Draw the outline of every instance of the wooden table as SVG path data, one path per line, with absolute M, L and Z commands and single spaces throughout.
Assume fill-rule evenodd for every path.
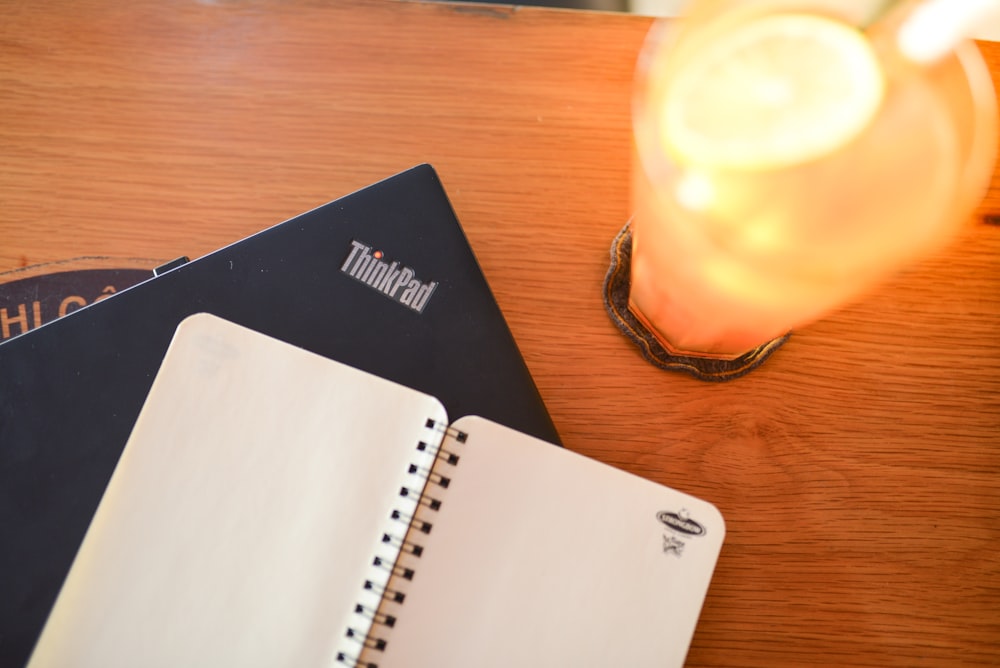
M 107 256 L 147 266 L 185 254 L 195 257 L 422 161 L 436 165 L 568 448 L 714 501 L 728 520 L 728 536 L 689 656 L 689 665 L 967 665 L 1000 663 L 1000 228 L 981 219 L 1000 213 L 1000 182 L 996 178 L 969 234 L 953 247 L 852 306 L 800 331 L 760 369 L 732 383 L 708 384 L 652 368 L 608 321 L 599 298 L 611 240 L 628 216 L 629 96 L 633 64 L 651 19 L 600 13 L 383 1 L 327 2 L 260 0 L 255 2 L 62 0 L 34 3 L 0 3 L 0 271 L 83 256 Z M 1000 75 L 1000 45 L 983 44 L 993 72 Z

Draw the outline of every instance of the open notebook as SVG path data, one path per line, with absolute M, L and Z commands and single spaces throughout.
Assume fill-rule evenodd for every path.
M 436 172 L 423 164 L 316 208 L 0 344 L 0 666 L 24 666 L 39 636 L 105 490 L 178 324 L 193 313 L 209 312 L 291 344 L 437 397 L 452 415 L 476 414 L 556 444 L 560 440 L 516 343 Z
M 181 323 L 31 659 L 30 666 L 356 666 L 682 665 L 724 536 L 723 519 L 711 504 L 577 455 L 479 417 L 464 417 L 451 424 L 437 399 L 204 313 Z

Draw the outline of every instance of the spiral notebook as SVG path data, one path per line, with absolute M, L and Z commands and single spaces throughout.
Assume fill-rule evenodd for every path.
M 300 347 L 437 397 L 453 415 L 478 414 L 555 444 L 560 439 L 435 169 L 423 164 L 293 218 L 0 344 L 0 666 L 24 666 L 43 626 L 127 440 L 177 325 L 190 314 L 207 311 Z
M 187 318 L 179 327 L 30 661 L 30 666 L 377 666 L 682 665 L 725 533 L 722 517 L 709 503 L 618 470 L 477 416 L 449 423 L 442 404 L 433 397 L 204 313 Z

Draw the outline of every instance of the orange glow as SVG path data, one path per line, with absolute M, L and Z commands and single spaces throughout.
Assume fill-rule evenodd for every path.
M 941 246 L 970 218 L 991 177 L 997 142 L 996 98 L 986 66 L 972 43 L 965 43 L 933 66 L 916 66 L 895 52 L 894 33 L 903 17 L 894 17 L 862 32 L 827 7 L 809 15 L 810 0 L 802 0 L 793 13 L 788 2 L 695 2 L 685 22 L 657 24 L 642 55 L 634 105 L 633 240 L 630 303 L 672 348 L 698 352 L 737 355 L 818 317 L 857 296 L 905 264 Z

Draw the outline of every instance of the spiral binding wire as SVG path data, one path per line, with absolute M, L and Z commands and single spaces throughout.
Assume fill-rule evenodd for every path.
M 378 668 L 378 663 L 365 658 L 370 652 L 383 652 L 388 644 L 387 632 L 396 625 L 397 617 L 388 611 L 405 603 L 405 584 L 416 576 L 416 561 L 423 555 L 424 546 L 418 542 L 431 533 L 433 522 L 427 517 L 428 511 L 437 512 L 442 506 L 440 494 L 450 486 L 450 469 L 459 463 L 460 455 L 451 448 L 451 444 L 465 444 L 468 434 L 428 419 L 426 427 L 437 432 L 441 438 L 437 445 L 422 441 L 417 446 L 417 451 L 423 455 L 421 463 L 410 464 L 407 473 L 414 476 L 414 484 L 402 486 L 398 495 L 412 506 L 412 512 L 402 509 L 393 509 L 389 519 L 398 523 L 400 534 L 384 532 L 380 542 L 394 549 L 395 560 L 376 555 L 371 563 L 376 572 L 386 573 L 385 585 L 373 579 L 364 580 L 362 590 L 377 597 L 377 603 L 358 602 L 354 609 L 354 621 L 346 631 L 346 637 L 356 643 L 356 651 L 338 651 L 336 661 L 352 668 Z

